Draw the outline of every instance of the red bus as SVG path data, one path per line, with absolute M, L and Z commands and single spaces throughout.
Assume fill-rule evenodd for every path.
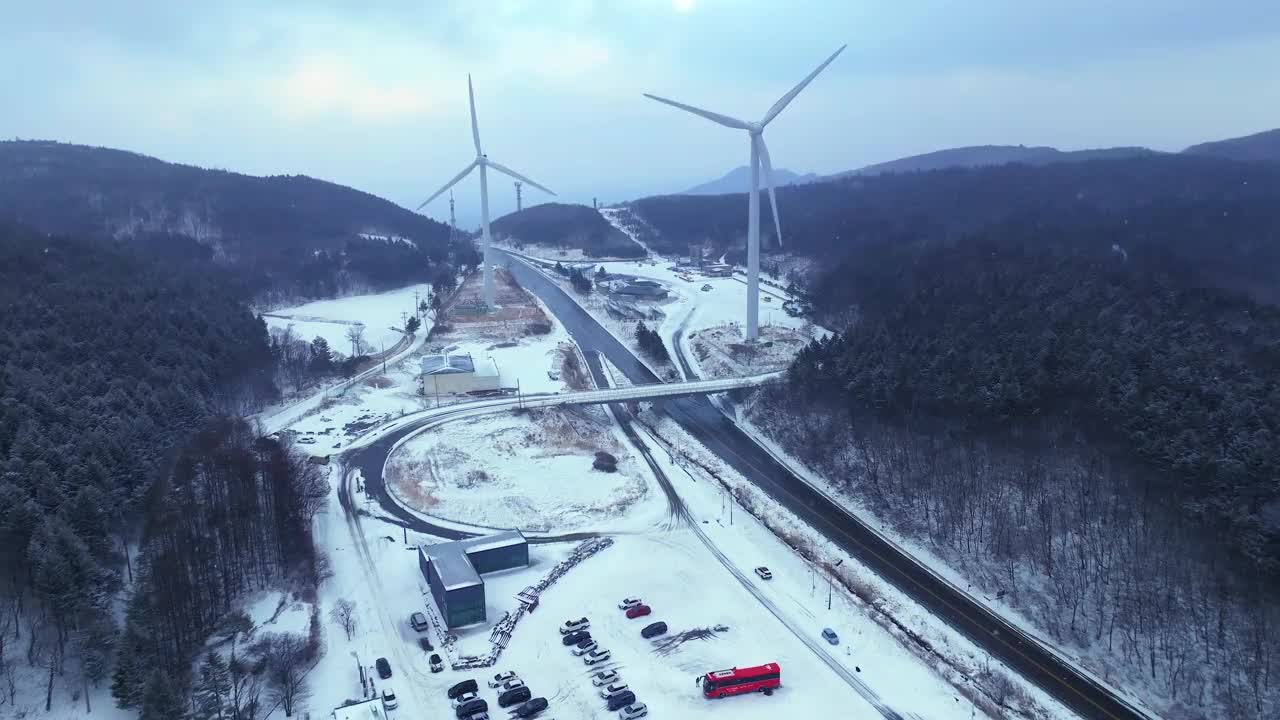
M 762 692 L 768 695 L 781 685 L 780 667 L 776 662 L 763 665 L 710 672 L 699 678 L 704 696 L 709 699 L 751 692 Z

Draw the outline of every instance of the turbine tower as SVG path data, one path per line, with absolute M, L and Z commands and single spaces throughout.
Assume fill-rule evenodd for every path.
M 517 212 L 522 211 L 522 182 L 516 181 L 514 184 L 516 194 L 517 208 Z
M 487 168 L 491 168 L 521 182 L 526 183 L 554 196 L 554 192 L 530 179 L 488 158 L 482 151 L 475 108 L 474 93 L 470 75 L 468 75 L 468 86 L 471 124 L 476 156 L 474 160 L 443 187 L 418 206 L 419 211 L 433 200 L 465 178 L 474 169 L 479 168 L 481 209 L 484 300 L 490 313 L 494 310 L 495 303 L 490 252 L 491 240 L 488 198 Z
M 647 93 L 646 97 L 706 118 L 723 126 L 746 131 L 750 138 L 750 167 L 751 183 L 748 199 L 748 289 L 747 312 L 747 340 L 758 339 L 759 281 L 759 191 L 762 162 L 765 181 L 772 209 L 779 245 L 782 240 L 770 157 L 762 135 L 764 128 L 824 69 L 848 46 L 841 46 L 797 85 L 779 99 L 768 111 L 759 122 L 748 122 Z

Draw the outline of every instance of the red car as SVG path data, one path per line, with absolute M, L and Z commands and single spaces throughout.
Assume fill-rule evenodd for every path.
M 640 604 L 626 610 L 626 617 L 632 619 L 644 616 L 650 615 L 651 609 L 648 605 Z

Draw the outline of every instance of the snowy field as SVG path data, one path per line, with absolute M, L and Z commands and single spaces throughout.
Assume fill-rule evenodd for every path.
M 323 336 L 334 351 L 348 356 L 352 354 L 352 345 L 347 336 L 349 329 L 356 324 L 364 324 L 365 354 L 380 352 L 383 346 L 391 349 L 403 336 L 403 313 L 413 313 L 416 292 L 420 300 L 425 299 L 430 289 L 429 284 L 419 284 L 379 294 L 361 295 L 312 302 L 299 306 L 268 311 L 264 317 L 269 329 L 293 328 L 294 335 L 307 341 Z

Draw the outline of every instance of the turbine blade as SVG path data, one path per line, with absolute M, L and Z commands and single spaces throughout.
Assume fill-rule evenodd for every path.
M 433 200 L 448 190 L 464 178 L 472 170 L 476 167 L 478 161 L 473 161 L 444 186 L 417 207 L 414 211 L 419 211 Z
M 780 227 L 780 217 L 778 213 L 771 160 L 762 134 L 755 138 L 758 143 L 760 157 L 763 164 L 763 172 L 765 184 L 767 188 L 773 216 L 775 223 L 776 236 L 780 247 L 782 243 L 782 237 Z
M 760 123 L 762 127 L 766 125 L 780 113 L 801 91 L 848 46 L 844 45 L 838 49 L 797 85 L 774 104 L 766 114 Z
M 511 177 L 516 180 L 526 183 L 551 195 L 556 197 L 556 193 L 551 190 L 527 177 L 522 175 L 511 169 L 491 160 L 486 159 L 486 164 L 490 167 Z
M 650 94 L 644 92 L 645 96 L 651 99 L 686 111 L 703 117 L 725 126 L 737 129 L 750 130 L 750 124 L 737 119 L 664 98 Z
M 468 84 L 471 124 L 474 143 L 477 155 L 482 154 L 477 118 L 472 82 L 470 74 L 468 74 Z

